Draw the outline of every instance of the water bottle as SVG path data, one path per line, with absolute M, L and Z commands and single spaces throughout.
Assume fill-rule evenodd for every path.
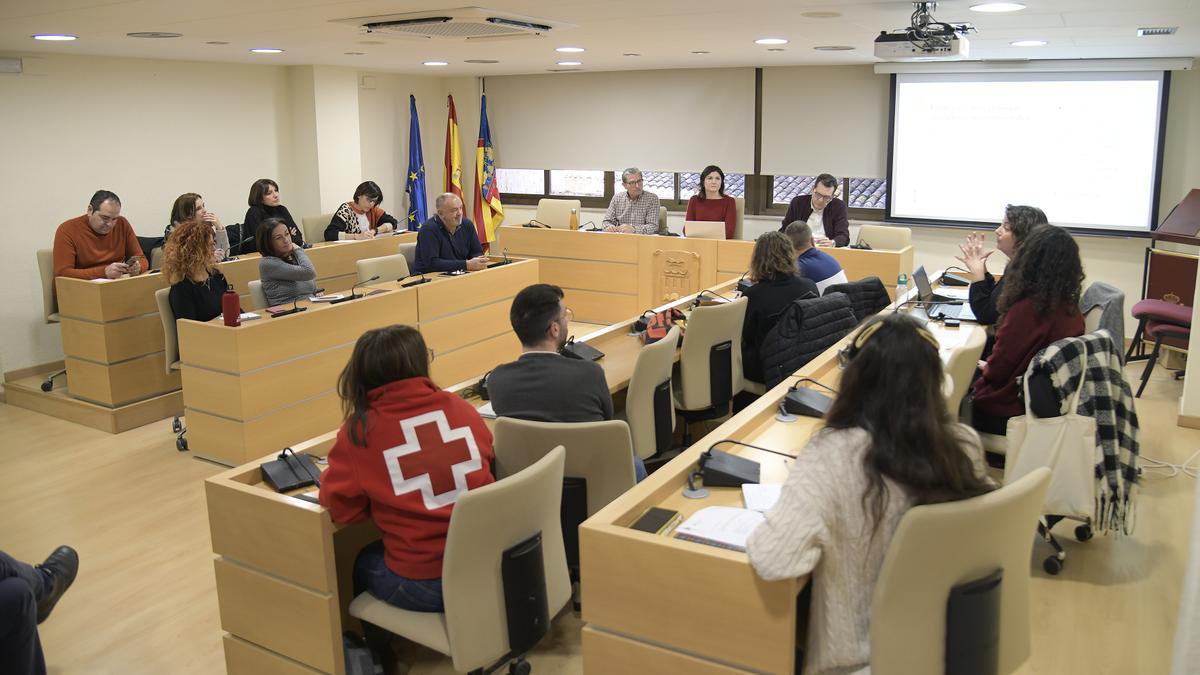
M 569 229 L 572 230 L 578 230 L 579 226 L 578 209 L 572 208 L 570 212 Z
M 896 288 L 896 293 L 895 300 L 901 303 L 906 302 L 906 297 L 909 291 L 909 283 L 907 274 L 901 273 L 898 278 Z
M 222 310 L 224 325 L 231 327 L 240 326 L 240 299 L 238 295 L 231 287 L 227 287 L 227 289 L 222 296 Z

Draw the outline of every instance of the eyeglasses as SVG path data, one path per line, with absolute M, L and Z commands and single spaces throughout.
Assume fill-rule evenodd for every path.
M 811 192 L 811 199 L 814 201 L 829 201 L 833 199 L 833 194 L 826 195 L 815 191 Z
M 635 181 L 623 181 L 625 185 L 632 186 L 640 186 L 644 184 L 644 179 L 640 179 Z

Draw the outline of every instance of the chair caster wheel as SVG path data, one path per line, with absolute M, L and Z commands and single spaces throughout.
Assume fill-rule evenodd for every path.
M 178 438 L 176 442 L 177 451 L 184 452 L 188 450 L 188 443 L 186 439 L 182 438 Z
M 1075 536 L 1078 542 L 1085 542 L 1094 537 L 1094 533 L 1090 525 L 1085 524 L 1075 527 Z
M 1046 573 L 1050 575 L 1058 575 L 1064 564 L 1055 556 L 1050 556 L 1045 559 L 1043 563 L 1043 567 Z
M 177 434 L 181 432 L 183 428 L 181 420 L 177 417 L 173 419 L 172 428 L 173 432 Z
M 50 392 L 53 388 L 53 383 L 50 379 L 41 383 L 40 387 L 41 391 L 46 392 Z
M 509 664 L 509 671 L 510 675 L 528 675 L 531 671 L 531 664 L 524 660 L 523 660 Z

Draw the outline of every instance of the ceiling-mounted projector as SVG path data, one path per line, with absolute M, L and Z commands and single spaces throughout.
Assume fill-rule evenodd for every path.
M 968 23 L 951 24 L 935 20 L 931 14 L 937 7 L 937 2 L 913 2 L 915 9 L 911 16 L 910 26 L 890 31 L 882 31 L 875 41 L 875 57 L 886 60 L 897 61 L 966 59 L 969 54 L 969 44 L 965 34 L 976 29 Z

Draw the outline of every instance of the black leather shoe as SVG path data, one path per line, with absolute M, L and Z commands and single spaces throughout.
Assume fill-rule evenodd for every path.
M 42 623 L 65 592 L 72 584 L 78 572 L 79 562 L 78 554 L 73 548 L 63 545 L 54 550 L 42 564 L 38 566 L 40 570 L 50 571 L 53 582 L 45 596 L 38 602 L 37 613 L 37 624 Z

